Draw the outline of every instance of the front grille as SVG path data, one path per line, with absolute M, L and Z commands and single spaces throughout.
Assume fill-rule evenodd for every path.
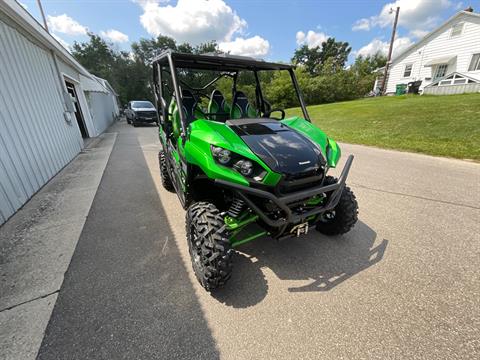
M 137 116 L 140 117 L 156 117 L 156 111 L 140 111 L 136 112 Z
M 323 170 L 321 168 L 317 168 L 319 169 L 309 171 L 292 174 L 285 174 L 284 179 L 288 181 L 300 180 L 301 179 L 317 176 L 321 176 L 323 174 Z
M 279 194 L 286 194 L 298 191 L 305 190 L 317 186 L 321 185 L 323 177 L 323 175 L 312 175 L 314 176 L 300 178 L 300 179 L 291 180 L 283 179 L 278 186 Z

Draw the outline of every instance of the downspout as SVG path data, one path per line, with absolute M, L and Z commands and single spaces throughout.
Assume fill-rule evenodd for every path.
M 426 85 L 424 79 L 421 79 L 421 72 L 423 67 L 425 52 L 426 52 L 426 48 L 428 45 L 428 43 L 424 45 L 421 51 L 422 51 L 422 55 L 421 57 L 420 64 L 418 72 L 418 79 L 416 80 L 422 80 L 422 92 L 423 94 L 423 89 Z M 433 74 L 431 74 L 430 78 L 434 77 L 433 76 Z M 430 68 L 430 72 L 432 72 L 432 68 Z

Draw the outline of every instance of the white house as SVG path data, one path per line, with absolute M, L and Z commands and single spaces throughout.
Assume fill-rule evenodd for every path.
M 386 90 L 386 94 L 394 94 L 398 84 L 406 84 L 421 80 L 420 93 L 429 94 L 448 94 L 470 92 L 480 92 L 480 14 L 468 11 L 460 11 L 441 26 L 407 49 L 393 59 L 389 71 Z
M 34 194 L 78 154 L 84 146 L 84 138 L 99 136 L 114 120 L 118 112 L 115 93 L 107 81 L 95 77 L 79 64 L 67 50 L 56 40 L 15 0 L 0 0 L 0 225 L 12 215 Z

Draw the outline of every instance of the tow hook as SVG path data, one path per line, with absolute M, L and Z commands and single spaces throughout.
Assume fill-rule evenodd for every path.
M 307 234 L 308 232 L 309 226 L 308 222 L 305 222 L 294 226 L 290 231 L 291 234 L 295 234 L 298 237 L 303 234 Z

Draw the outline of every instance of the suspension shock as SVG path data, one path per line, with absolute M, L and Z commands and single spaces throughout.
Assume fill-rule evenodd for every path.
M 238 198 L 234 198 L 230 207 L 227 213 L 230 217 L 237 218 L 241 213 L 245 206 L 245 202 L 241 199 Z

